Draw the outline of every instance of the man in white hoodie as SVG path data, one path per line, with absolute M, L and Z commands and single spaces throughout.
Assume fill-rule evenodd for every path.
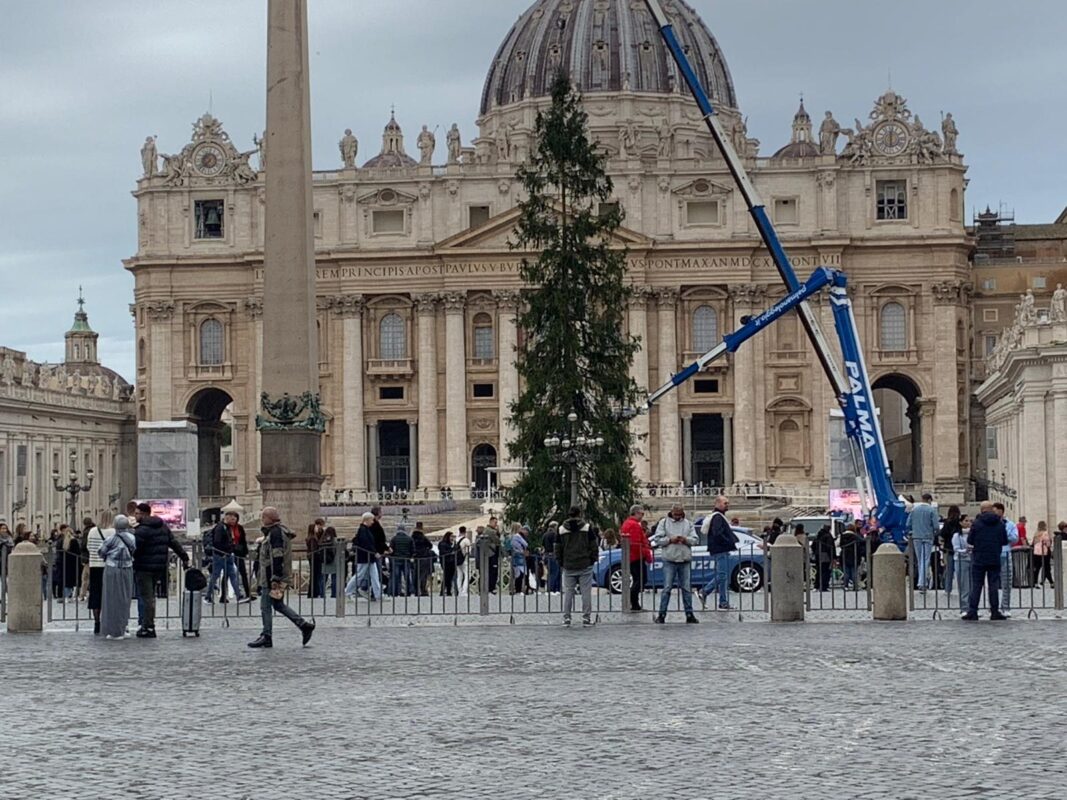
M 693 611 L 691 588 L 691 575 L 692 547 L 698 543 L 698 536 L 691 521 L 686 518 L 682 504 L 674 504 L 669 514 L 658 525 L 652 540 L 653 546 L 663 548 L 660 556 L 663 562 L 664 587 L 661 595 L 659 613 L 655 619 L 655 623 L 664 624 L 674 584 L 678 583 L 681 592 L 687 623 L 699 623 Z

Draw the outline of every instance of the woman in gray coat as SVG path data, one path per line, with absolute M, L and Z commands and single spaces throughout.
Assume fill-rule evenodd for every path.
M 99 549 L 99 556 L 104 559 L 103 592 L 100 620 L 100 632 L 108 639 L 120 639 L 128 637 L 127 629 L 133 591 L 133 555 L 136 548 L 136 541 L 125 515 L 117 515 L 113 522 L 114 530 Z

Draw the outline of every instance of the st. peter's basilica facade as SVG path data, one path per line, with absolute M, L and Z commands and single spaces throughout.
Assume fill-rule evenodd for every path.
M 616 243 L 627 249 L 634 296 L 627 313 L 628 330 L 643 341 L 631 371 L 639 386 L 654 388 L 751 313 L 785 294 L 744 205 L 642 3 L 623 0 L 538 0 L 508 32 L 488 71 L 475 138 L 467 144 L 455 126 L 438 143 L 424 127 L 411 158 L 395 118 L 384 129 L 380 153 L 357 166 L 358 144 L 348 132 L 341 138 L 336 168 L 314 174 L 320 380 L 328 424 L 323 443 L 324 490 L 426 489 L 483 487 L 496 473 L 504 484 L 521 466 L 508 461 L 509 405 L 520 389 L 512 352 L 525 333 L 516 327 L 519 255 L 507 246 L 522 195 L 514 171 L 531 150 L 536 111 L 546 106 L 551 75 L 566 69 L 583 92 L 591 134 L 601 143 L 625 218 Z M 897 480 L 935 488 L 942 499 L 962 499 L 969 474 L 970 242 L 963 221 L 965 171 L 951 114 L 932 132 L 897 93 L 887 90 L 870 109 L 848 109 L 840 125 L 828 111 L 813 123 L 802 105 L 793 118 L 791 140 L 767 158 L 748 134 L 724 57 L 708 29 L 682 0 L 666 0 L 665 6 L 767 206 L 800 275 L 822 264 L 846 269 Z M 158 166 L 154 140 L 144 144 L 145 177 L 137 184 L 138 251 L 125 265 L 134 274 L 138 417 L 142 421 L 191 420 L 200 427 L 200 495 L 228 495 L 255 506 L 259 457 L 255 418 L 261 383 L 264 175 L 271 153 L 239 153 L 218 119 L 207 113 L 195 123 L 192 140 Z M 828 487 L 831 393 L 803 332 L 792 315 L 679 390 L 634 424 L 644 454 L 634 466 L 640 481 L 715 485 L 761 481 L 820 490 Z M 822 303 L 824 325 L 833 328 L 829 307 Z

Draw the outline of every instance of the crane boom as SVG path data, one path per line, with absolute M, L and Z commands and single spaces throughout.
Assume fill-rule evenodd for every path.
M 761 198 L 722 127 L 720 119 L 694 71 L 671 25 L 658 0 L 645 0 L 666 45 L 700 109 L 707 127 L 740 191 L 758 231 L 789 294 L 770 309 L 746 321 L 744 325 L 652 393 L 640 411 L 646 411 L 661 397 L 697 373 L 712 360 L 726 352 L 733 352 L 740 344 L 789 311 L 795 309 L 827 377 L 843 414 L 852 457 L 858 473 L 861 463 L 867 485 L 860 484 L 861 496 L 866 497 L 868 488 L 875 498 L 874 513 L 887 533 L 899 546 L 903 546 L 906 521 L 904 505 L 895 493 L 883 438 L 873 400 L 873 394 L 857 331 L 844 273 L 821 267 L 805 284 L 800 282 L 783 248 Z M 845 363 L 843 371 L 836 360 L 816 316 L 806 299 L 830 284 L 830 298 L 834 322 Z

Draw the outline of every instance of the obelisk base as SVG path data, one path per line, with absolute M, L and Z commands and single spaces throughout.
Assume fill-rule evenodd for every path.
M 258 476 L 264 506 L 273 506 L 279 509 L 283 523 L 302 539 L 309 524 L 320 515 L 320 492 L 324 477 L 320 473 L 320 435 L 317 431 L 293 430 L 261 430 L 261 471 Z

